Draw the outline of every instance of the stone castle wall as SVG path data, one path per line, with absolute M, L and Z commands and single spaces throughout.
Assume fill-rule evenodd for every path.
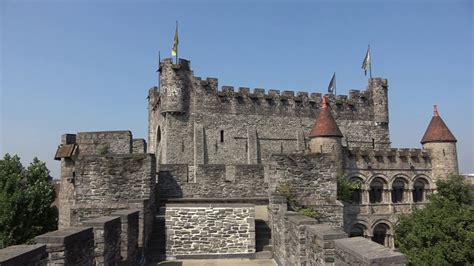
M 232 87 L 224 86 L 220 92 L 217 86 L 217 79 L 209 78 L 205 80 L 193 76 L 187 60 L 181 60 L 182 66 L 178 68 L 167 59 L 161 62 L 161 88 L 151 89 L 149 93 L 149 136 L 150 152 L 156 153 L 160 162 L 166 164 L 221 164 L 264 163 L 271 153 L 294 152 L 304 150 L 307 146 L 309 132 L 320 110 L 322 95 L 300 92 L 296 94 L 291 91 L 280 92 L 276 90 L 270 90 L 267 95 L 263 89 L 256 89 L 252 92 L 247 88 L 240 88 L 237 93 Z M 369 88 L 362 92 L 354 90 L 347 96 L 342 95 L 338 96 L 328 95 L 329 106 L 345 137 L 343 144 L 361 147 L 390 147 L 388 127 L 388 118 L 383 120 L 375 110 L 380 113 L 387 112 L 387 81 L 375 78 L 369 82 Z
M 191 167 L 186 164 L 163 164 L 159 166 L 158 181 L 158 194 L 160 198 L 226 198 L 231 197 L 235 198 L 246 197 L 266 197 L 268 184 L 265 182 L 263 174 L 264 170 L 262 165 L 199 165 Z
M 222 256 L 230 257 L 233 256 L 248 256 L 255 253 L 255 208 L 253 204 L 216 204 L 167 204 L 165 216 L 166 224 L 166 255 L 167 259 L 201 258 L 210 258 Z

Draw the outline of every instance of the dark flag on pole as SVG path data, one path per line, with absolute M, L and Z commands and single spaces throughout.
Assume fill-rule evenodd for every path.
M 330 82 L 328 86 L 328 92 L 332 94 L 335 94 L 336 88 L 336 78 L 335 71 Z

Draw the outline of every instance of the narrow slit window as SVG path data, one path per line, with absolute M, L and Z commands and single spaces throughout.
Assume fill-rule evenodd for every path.
M 375 149 L 375 140 L 376 139 L 372 138 L 372 148 Z
M 220 130 L 220 142 L 223 143 L 224 141 L 224 130 Z

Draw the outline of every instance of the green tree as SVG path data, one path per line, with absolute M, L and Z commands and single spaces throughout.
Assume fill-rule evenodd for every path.
M 445 181 L 441 180 L 437 182 L 437 193 L 430 197 L 430 201 L 424 209 L 415 211 L 410 215 L 401 217 L 399 223 L 395 229 L 395 241 L 400 251 L 407 255 L 408 261 L 413 265 L 472 265 L 474 261 L 474 198 L 472 190 L 468 185 L 462 176 L 449 176 Z
M 50 207 L 55 198 L 55 193 L 48 170 L 45 163 L 35 158 L 28 168 L 23 167 L 18 156 L 6 154 L 0 161 L 0 248 L 8 246 L 27 242 L 37 235 L 56 229 L 58 213 L 56 207 Z

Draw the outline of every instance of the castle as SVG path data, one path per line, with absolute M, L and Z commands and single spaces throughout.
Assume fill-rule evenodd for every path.
M 48 264 L 116 264 L 135 265 L 153 261 L 193 258 L 274 258 L 279 265 L 367 265 L 380 264 L 405 265 L 405 256 L 394 250 L 393 230 L 398 216 L 424 206 L 428 196 L 436 190 L 436 181 L 458 171 L 456 140 L 435 109 L 432 119 L 421 141 L 423 148 L 391 148 L 389 129 L 388 84 L 386 79 L 370 77 L 366 91 L 351 90 L 348 96 L 314 93 L 257 89 L 225 87 L 218 89 L 218 80 L 214 78 L 203 79 L 194 75 L 189 62 L 181 58 L 177 64 L 170 59 L 163 59 L 159 67 L 160 87 L 150 88 L 148 95 L 148 140 L 134 139 L 130 131 L 83 132 L 63 135 L 55 157 L 62 162 L 59 198 L 59 230 L 37 237 L 37 242 L 45 246 L 34 247 L 36 254 L 47 254 Z M 337 177 L 342 177 L 358 185 L 349 202 L 343 203 L 337 199 Z M 283 186 L 292 190 L 298 203 L 315 211 L 315 219 L 289 209 L 290 202 L 281 193 Z

